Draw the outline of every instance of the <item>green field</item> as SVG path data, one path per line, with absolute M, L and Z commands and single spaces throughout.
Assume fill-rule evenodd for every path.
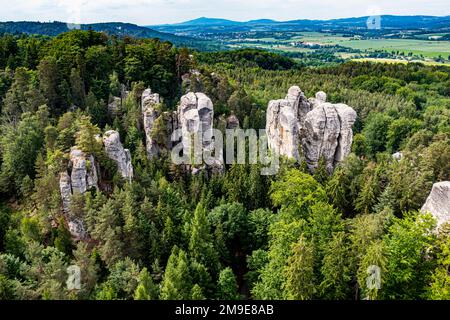
M 337 45 L 348 48 L 370 52 L 371 51 L 381 50 L 389 52 L 397 52 L 402 53 L 406 56 L 410 53 L 418 56 L 422 55 L 425 58 L 437 58 L 440 56 L 447 60 L 450 55 L 450 41 L 435 41 L 415 39 L 374 39 L 360 40 L 353 37 L 345 37 L 341 34 L 331 34 L 315 32 L 300 32 L 289 38 L 283 39 L 276 39 L 268 35 L 264 37 L 260 38 L 253 37 L 245 39 L 233 40 L 229 41 L 235 46 L 248 47 L 257 47 L 263 49 L 275 49 L 292 52 L 308 52 L 303 48 L 299 48 L 293 45 L 292 42 L 305 42 L 333 46 Z M 255 43 L 256 41 L 267 42 L 267 45 L 259 43 Z M 438 34 L 429 34 L 433 36 Z
M 372 40 L 352 40 L 342 41 L 335 43 L 343 46 L 361 50 L 375 50 L 396 51 L 408 53 L 411 52 L 416 55 L 422 55 L 425 57 L 435 58 L 440 56 L 447 58 L 450 54 L 450 41 L 430 41 L 420 40 L 398 39 L 374 39 Z
M 362 62 L 369 61 L 367 62 L 387 63 L 399 63 L 406 64 L 410 62 L 417 62 L 422 63 L 426 65 L 431 65 L 446 66 L 450 66 L 450 62 L 444 63 L 437 62 L 433 61 L 411 61 L 396 59 L 373 58 L 372 58 L 359 58 L 355 59 L 351 59 L 354 61 L 358 61 Z

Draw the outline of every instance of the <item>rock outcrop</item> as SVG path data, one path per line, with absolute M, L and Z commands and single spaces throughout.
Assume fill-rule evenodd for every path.
M 301 161 L 301 154 L 305 159 L 309 168 L 312 172 L 316 169 L 321 158 L 325 159 L 327 170 L 332 173 L 336 164 L 344 160 L 351 151 L 353 136 L 352 128 L 356 120 L 356 112 L 350 107 L 344 104 L 333 104 L 326 102 L 326 93 L 318 92 L 315 98 L 307 99 L 298 86 L 290 87 L 287 97 L 282 100 L 271 101 L 268 107 L 266 129 L 270 149 L 281 155 Z
M 213 172 L 223 171 L 223 160 L 212 160 L 207 163 L 204 162 L 203 155 L 205 151 L 209 151 L 214 159 L 216 152 L 214 145 L 213 129 L 214 111 L 213 102 L 205 94 L 189 92 L 181 98 L 177 111 L 169 112 L 162 112 L 161 109 L 159 94 L 152 93 L 151 89 L 146 89 L 142 96 L 142 109 L 144 126 L 146 137 L 147 154 L 150 159 L 172 151 L 174 147 L 180 143 L 183 150 L 183 156 L 190 155 L 185 160 L 194 161 L 194 163 L 190 163 L 184 162 L 185 166 L 194 174 L 206 170 Z M 239 126 L 239 121 L 236 116 L 231 116 L 225 120 L 226 127 L 235 128 Z M 192 153 L 195 137 L 201 138 L 201 145 L 196 145 L 195 154 Z M 179 129 L 178 137 L 179 141 L 172 141 L 172 134 Z M 219 150 L 220 154 L 223 150 Z
M 298 160 L 300 160 L 299 143 L 300 145 L 300 132 L 305 124 L 306 115 L 311 111 L 311 107 L 305 96 L 299 87 L 295 86 L 290 88 L 285 99 L 271 101 L 268 107 L 267 114 L 266 131 L 268 138 L 269 148 L 279 154 Z
M 160 150 L 157 143 L 153 137 L 153 131 L 155 124 L 156 120 L 161 116 L 160 107 L 160 98 L 159 94 L 152 93 L 151 89 L 146 89 L 142 95 L 142 108 L 144 128 L 146 136 L 146 147 L 148 158 L 151 159 L 159 155 L 160 154 Z
M 178 114 L 176 111 L 172 112 L 162 112 L 161 102 L 159 94 L 155 93 L 152 93 L 151 89 L 146 89 L 142 95 L 142 109 L 144 128 L 146 139 L 146 150 L 149 159 L 152 159 L 170 151 L 173 146 L 171 139 L 172 134 L 178 127 Z
M 133 180 L 133 168 L 131 160 L 131 154 L 129 150 L 124 148 L 120 140 L 120 136 L 118 132 L 113 130 L 110 130 L 104 134 L 103 139 L 104 144 L 106 153 L 108 157 L 117 163 L 118 169 L 123 178 L 129 181 Z
M 82 151 L 76 147 L 73 147 L 70 152 L 71 180 L 71 184 L 73 193 L 85 193 L 89 189 L 93 188 L 98 188 L 98 178 L 95 161 L 92 155 L 88 156 Z
M 62 172 L 60 175 L 60 179 L 59 183 L 61 196 L 63 204 L 63 210 L 65 214 L 69 214 L 70 212 L 70 207 L 72 195 L 72 191 L 71 180 L 69 174 L 66 172 Z
M 434 184 L 431 192 L 421 210 L 424 213 L 429 212 L 436 218 L 438 227 L 442 226 L 445 223 L 450 222 L 450 181 L 445 181 Z
M 83 194 L 92 188 L 98 189 L 98 179 L 97 166 L 94 158 L 92 155 L 88 156 L 82 151 L 76 147 L 72 147 L 70 154 L 69 170 L 61 173 L 59 183 L 64 215 L 68 225 L 69 231 L 76 240 L 84 240 L 88 238 L 88 235 L 83 221 L 81 217 L 77 217 L 72 214 L 70 208 L 73 194 Z
M 214 114 L 213 104 L 210 98 L 202 93 L 196 93 L 190 92 L 181 98 L 179 107 L 178 108 L 178 128 L 181 129 L 183 149 L 186 153 L 191 154 L 192 147 L 194 144 L 193 135 L 198 134 L 201 138 L 201 148 L 194 148 L 194 158 L 201 159 L 205 151 L 208 151 L 212 154 L 218 152 L 220 152 L 218 159 L 200 167 L 201 168 L 192 167 L 192 171 L 194 174 L 205 169 L 209 169 L 213 172 L 223 172 L 223 159 L 220 159 L 222 150 L 214 150 L 213 124 Z
M 212 133 L 213 123 L 213 118 L 214 114 L 212 101 L 203 93 L 194 93 L 190 92 L 182 97 L 178 109 L 178 113 L 179 127 L 182 131 L 183 137 L 198 133 L 204 134 L 209 132 Z M 212 142 L 207 135 L 202 140 L 202 147 L 204 148 L 209 147 Z M 183 138 L 183 144 L 186 150 L 190 149 L 191 143 L 189 136 L 187 139 Z

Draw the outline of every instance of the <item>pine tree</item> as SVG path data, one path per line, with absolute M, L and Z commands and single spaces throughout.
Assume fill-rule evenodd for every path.
M 238 300 L 239 298 L 237 281 L 235 276 L 231 268 L 224 268 L 220 273 L 217 286 L 217 295 L 219 300 Z
M 191 257 L 201 263 L 211 266 L 211 268 L 215 269 L 214 265 L 218 263 L 214 250 L 212 243 L 212 239 L 209 222 L 207 218 L 207 212 L 204 207 L 202 202 L 200 202 L 195 210 L 194 217 L 191 223 L 190 231 L 189 248 L 189 252 Z
M 139 279 L 139 284 L 136 289 L 135 292 L 134 296 L 134 300 L 153 300 L 157 299 L 158 295 L 158 288 L 154 283 L 152 278 L 146 268 L 143 268 L 140 274 Z
M 202 288 L 197 284 L 195 284 L 192 289 L 191 292 L 191 299 L 193 300 L 197 300 L 197 301 L 201 300 L 205 300 L 205 297 L 204 297 Z
M 338 232 L 333 235 L 332 240 L 325 246 L 324 255 L 321 268 L 322 281 L 319 287 L 321 297 L 325 299 L 336 300 L 349 298 L 350 288 L 350 282 L 351 278 L 349 266 L 350 261 L 348 260 L 349 250 L 346 240 L 346 234 L 343 232 Z
M 102 149 L 102 143 L 97 140 L 96 136 L 100 134 L 100 129 L 96 126 L 91 123 L 90 118 L 86 116 L 82 116 L 79 120 L 79 130 L 76 134 L 76 143 L 79 148 L 84 152 L 88 154 L 97 155 L 101 153 Z
M 165 300 L 186 300 L 190 299 L 192 287 L 187 258 L 186 253 L 182 250 L 174 247 L 168 261 L 161 286 L 160 299 Z
M 70 76 L 70 90 L 72 101 L 73 104 L 78 107 L 83 108 L 85 107 L 86 101 L 85 103 L 86 97 L 85 88 L 83 80 L 81 77 L 79 69 L 72 68 Z
M 61 109 L 61 97 L 58 91 L 60 83 L 59 72 L 58 68 L 57 63 L 54 58 L 46 58 L 41 60 L 38 67 L 39 81 L 39 85 L 40 89 L 47 101 L 47 103 L 52 113 L 56 114 L 60 113 Z
M 382 287 L 384 274 L 386 271 L 386 266 L 387 260 L 385 250 L 383 246 L 383 242 L 380 240 L 375 241 L 369 246 L 365 255 L 362 259 L 357 275 L 359 287 L 361 290 L 361 297 L 367 300 L 375 300 L 379 297 L 379 292 Z M 368 278 L 372 276 L 372 280 Z
M 315 287 L 314 264 L 314 254 L 312 246 L 311 246 L 302 235 L 298 242 L 292 245 L 292 255 L 288 258 L 287 265 L 285 269 L 285 275 L 286 279 L 285 288 L 286 289 L 285 296 L 287 299 L 300 300 L 307 300 L 312 299 L 316 291 Z
M 81 274 L 81 289 L 77 294 L 79 298 L 84 299 L 88 299 L 90 296 L 97 282 L 99 276 L 99 272 L 98 267 L 92 254 L 88 244 L 83 242 L 79 242 L 76 249 L 73 253 L 74 258 L 73 263 L 80 268 Z

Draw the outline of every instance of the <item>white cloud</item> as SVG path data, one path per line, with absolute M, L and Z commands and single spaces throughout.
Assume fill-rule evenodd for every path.
M 303 19 L 323 19 L 369 15 L 374 13 L 393 14 L 401 14 L 450 15 L 450 7 L 447 0 L 399 0 L 395 1 L 389 0 L 318 0 L 314 1 L 306 0 L 148 0 L 26 0 L 19 1 L 0 0 L 0 6 L 4 9 L 0 13 L 0 21 L 14 20 L 51 21 L 56 20 L 77 23 L 81 23 L 112 21 L 133 22 L 141 25 L 178 22 L 203 16 L 233 19 L 241 21 L 260 18 L 270 18 L 280 20 Z

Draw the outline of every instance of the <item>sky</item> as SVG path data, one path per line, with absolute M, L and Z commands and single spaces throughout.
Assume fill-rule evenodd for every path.
M 299 19 L 328 19 L 383 14 L 408 15 L 432 15 L 443 16 L 450 15 L 450 0 L 285 0 L 93 0 L 65 0 L 0 0 L 0 21 L 60 21 L 74 23 L 115 22 L 127 22 L 142 25 L 151 25 L 182 22 L 204 16 L 242 21 L 265 18 L 283 21 Z

